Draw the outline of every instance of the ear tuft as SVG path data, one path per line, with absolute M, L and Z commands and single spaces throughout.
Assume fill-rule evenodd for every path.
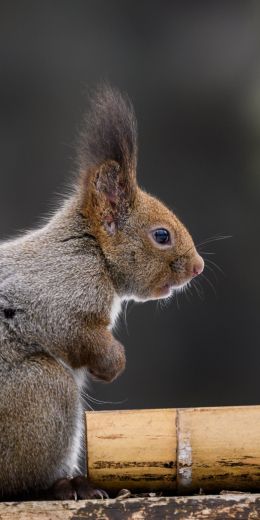
M 137 125 L 134 110 L 130 101 L 127 95 L 122 95 L 119 90 L 108 85 L 104 84 L 97 88 L 94 94 L 90 99 L 90 108 L 84 119 L 83 125 L 83 129 L 80 136 L 78 153 L 80 170 L 83 174 L 87 172 L 89 168 L 96 167 L 109 160 L 116 161 L 123 170 L 136 171 L 137 153 Z

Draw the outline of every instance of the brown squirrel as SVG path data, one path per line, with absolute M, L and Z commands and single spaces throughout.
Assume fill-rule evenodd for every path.
M 136 120 L 132 106 L 127 96 L 108 86 L 101 86 L 92 99 L 79 146 L 79 175 L 72 193 L 46 225 L 19 238 L 2 243 L 0 249 L 0 493 L 3 498 L 49 491 L 54 498 L 86 498 L 92 496 L 106 496 L 105 492 L 92 489 L 86 478 L 77 476 L 83 426 L 83 409 L 81 394 L 88 372 L 100 380 L 110 382 L 125 369 L 125 347 L 112 335 L 112 328 L 123 300 L 130 299 L 141 301 L 169 297 L 174 290 L 182 287 L 203 270 L 204 262 L 197 252 L 190 234 L 174 214 L 158 200 L 140 189 L 136 183 L 137 139 Z

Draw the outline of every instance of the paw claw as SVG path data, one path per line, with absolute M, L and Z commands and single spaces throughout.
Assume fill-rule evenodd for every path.
M 82 499 L 105 499 L 109 498 L 107 492 L 101 489 L 97 489 L 92 487 L 88 480 L 85 476 L 78 476 L 71 479 L 67 478 L 62 478 L 55 482 L 47 492 L 48 499 L 59 500 L 74 500 L 76 501 Z
M 104 498 L 102 493 L 101 490 L 98 489 L 94 489 L 93 492 L 92 497 L 95 498 L 101 498 L 103 501 L 103 497 Z

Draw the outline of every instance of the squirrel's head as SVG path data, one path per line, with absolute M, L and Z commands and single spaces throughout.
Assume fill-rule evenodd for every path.
M 106 86 L 99 89 L 92 100 L 80 146 L 80 180 L 79 189 L 82 213 L 86 217 L 90 231 L 96 238 L 102 251 L 116 290 L 119 295 L 138 300 L 165 298 L 175 289 L 181 288 L 194 277 L 203 271 L 204 262 L 197 252 L 191 237 L 187 230 L 174 213 L 156 198 L 151 196 L 139 188 L 136 181 L 137 139 L 136 120 L 132 106 L 128 98 L 123 96 L 115 89 Z

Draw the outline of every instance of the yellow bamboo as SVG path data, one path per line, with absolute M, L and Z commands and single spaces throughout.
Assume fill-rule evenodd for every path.
M 175 489 L 176 471 L 176 425 L 176 411 L 171 409 L 162 410 L 140 410 L 109 412 L 91 412 L 86 414 L 87 426 L 87 459 L 88 473 L 92 481 L 99 487 L 107 487 L 111 489 L 132 488 L 138 489 L 142 488 L 149 489 Z
M 140 410 L 96 412 L 86 412 L 87 467 L 89 476 L 94 484 L 100 487 L 117 490 L 125 487 L 134 490 L 169 490 L 182 493 L 195 492 L 201 488 L 207 491 L 218 491 L 222 489 L 237 490 L 260 490 L 260 406 L 243 407 Z

